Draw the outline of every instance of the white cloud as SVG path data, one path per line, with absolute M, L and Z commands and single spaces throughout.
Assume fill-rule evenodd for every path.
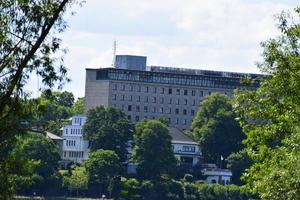
M 246 72 L 258 72 L 254 64 L 259 59 L 261 50 L 259 43 L 278 34 L 275 27 L 275 20 L 274 15 L 283 10 L 290 9 L 296 6 L 296 2 L 280 0 L 187 0 L 153 0 L 149 1 L 133 0 L 89 0 L 83 8 L 77 9 L 77 14 L 70 19 L 70 28 L 63 36 L 64 44 L 70 51 L 66 58 L 70 76 L 73 81 L 64 88 L 71 91 L 77 96 L 84 96 L 85 67 L 102 67 L 111 65 L 113 52 L 112 47 L 115 38 L 118 44 L 117 53 L 122 54 L 148 55 L 148 65 L 156 65 L 171 66 Z

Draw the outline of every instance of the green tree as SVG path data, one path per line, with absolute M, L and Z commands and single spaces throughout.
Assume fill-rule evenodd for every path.
M 238 152 L 235 152 L 231 154 L 226 158 L 227 168 L 231 170 L 233 174 L 232 177 L 231 181 L 233 184 L 240 185 L 244 184 L 244 183 L 241 179 L 242 175 L 245 171 L 247 169 L 251 166 L 253 162 L 251 158 L 249 156 L 245 148 L 242 150 Z
M 84 114 L 84 97 L 79 97 L 75 103 L 72 108 L 72 113 L 76 115 Z
M 299 101 L 300 93 L 300 26 L 299 22 L 300 18 L 300 8 L 296 8 L 293 14 L 282 12 L 278 18 L 279 20 L 278 27 L 281 32 L 280 36 L 262 43 L 264 49 L 263 56 L 263 62 L 258 64 L 259 69 L 268 75 L 257 90 L 239 90 L 236 95 L 235 107 L 238 113 L 240 123 L 247 136 L 245 141 L 250 155 L 254 162 L 250 169 L 246 173 L 245 178 L 248 188 L 255 192 L 259 192 L 261 199 L 299 199 L 300 193 L 299 181 L 300 173 L 299 165 L 300 159 L 299 137 L 300 107 Z
M 63 17 L 68 8 L 76 1 L 66 0 L 53 0 L 49 1 L 35 0 L 30 0 L 26 1 L 20 0 L 4 0 L 0 2 L 0 100 L 0 178 L 0 197 L 6 198 L 14 192 L 14 177 L 10 172 L 14 166 L 11 163 L 11 153 L 14 147 L 17 135 L 25 132 L 22 130 L 25 123 L 21 123 L 23 121 L 22 110 L 26 109 L 20 108 L 20 103 L 25 97 L 23 90 L 25 84 L 34 73 L 40 77 L 45 87 L 51 88 L 55 85 L 62 86 L 65 82 L 69 80 L 66 76 L 66 68 L 57 55 L 62 55 L 64 50 L 61 50 L 60 45 L 61 40 L 55 36 L 55 33 L 64 31 L 66 24 Z
M 72 107 L 74 103 L 74 96 L 72 92 L 64 91 L 62 92 L 58 91 L 44 90 L 41 95 L 41 98 L 50 100 L 50 101 L 54 102 L 59 105 L 66 107 Z
M 134 129 L 133 125 L 126 117 L 124 113 L 117 109 L 111 107 L 106 109 L 103 106 L 90 109 L 87 114 L 87 119 L 84 128 L 84 136 L 90 143 L 90 148 L 92 152 L 99 149 L 114 150 L 122 161 L 126 161 L 128 152 L 127 153 L 128 142 L 132 137 Z
M 140 177 L 144 179 L 155 179 L 159 178 L 163 174 L 172 174 L 174 171 L 176 163 L 176 160 L 173 153 L 171 145 L 171 137 L 168 128 L 164 124 L 159 121 L 155 120 L 144 120 L 136 124 L 136 130 L 134 136 L 134 146 L 132 156 L 133 161 L 137 164 L 137 172 Z
M 120 175 L 122 170 L 120 161 L 119 157 L 113 152 L 114 151 L 101 149 L 90 153 L 88 160 L 85 163 L 85 167 L 88 173 L 88 182 L 89 190 L 94 194 L 102 195 L 103 193 L 108 194 L 108 187 L 111 180 L 112 179 L 117 176 Z
M 32 181 L 33 183 L 30 188 L 27 188 L 23 191 L 27 192 L 34 191 L 40 194 L 48 194 L 56 191 L 60 186 L 60 177 L 58 173 L 58 165 L 60 158 L 58 147 L 49 139 L 39 133 L 29 133 L 19 139 L 23 140 L 18 148 L 20 148 L 19 152 L 20 152 L 19 156 L 28 160 L 36 161 L 38 164 L 36 168 L 32 177 Z M 51 185 L 51 188 L 48 186 Z
M 218 93 L 214 93 L 207 97 L 200 103 L 200 107 L 192 123 L 191 130 L 188 134 L 199 143 L 202 148 L 203 155 L 206 162 L 219 162 L 221 157 L 227 157 L 233 152 L 239 151 L 242 147 L 242 140 L 246 137 L 242 132 L 241 127 L 235 119 L 236 117 L 233 111 L 231 100 L 228 96 Z
M 71 192 L 76 191 L 76 196 L 78 196 L 80 191 L 84 191 L 88 189 L 88 178 L 86 170 L 84 167 L 76 167 L 72 170 L 71 171 L 71 175 L 67 176 L 65 174 L 64 179 L 64 183 Z

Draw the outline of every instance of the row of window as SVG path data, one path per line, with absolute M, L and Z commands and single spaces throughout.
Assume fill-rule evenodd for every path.
M 104 69 L 100 70 L 97 70 L 96 76 L 96 80 L 118 80 L 131 81 L 149 83 L 169 84 L 174 85 L 174 84 L 178 85 L 193 86 L 203 87 L 224 88 L 233 89 L 237 87 L 241 87 L 244 85 L 240 83 L 240 79 L 236 78 L 218 77 L 201 76 L 195 75 L 172 74 L 170 73 L 161 73 L 145 71 L 129 71 L 117 69 Z M 258 81 L 255 81 L 254 87 L 258 87 Z
M 196 96 L 196 90 L 183 89 L 177 88 L 169 88 L 159 87 L 159 88 L 152 86 L 131 85 L 121 84 L 114 84 L 112 88 L 113 90 L 128 91 L 132 91 L 150 93 L 154 93 L 154 94 L 158 93 L 163 94 L 172 94 L 188 96 L 188 95 L 195 96 Z M 198 95 L 202 97 L 204 93 L 203 91 L 199 91 L 199 93 Z
M 63 157 L 66 158 L 66 157 L 73 158 L 83 158 L 84 154 L 84 152 L 82 151 L 68 151 L 70 152 L 64 151 Z
M 155 113 L 157 112 L 163 114 L 163 113 L 168 114 L 175 114 L 180 115 L 178 114 L 188 115 L 188 110 L 186 109 L 182 109 L 181 113 L 179 108 L 175 108 L 175 109 L 172 113 L 172 108 L 169 108 L 159 107 L 157 111 L 156 108 L 157 107 L 152 107 L 151 111 L 153 112 L 151 113 Z M 134 106 L 135 109 L 133 111 L 133 107 L 132 105 L 128 105 L 127 107 L 127 111 L 145 112 L 146 114 L 149 111 L 148 106 L 143 106 L 143 110 L 139 105 Z M 196 115 L 195 114 L 195 110 L 191 109 L 189 114 L 192 116 Z
M 186 146 L 184 145 L 181 150 L 181 152 L 195 152 L 196 149 L 195 146 Z M 172 148 L 174 152 L 174 145 L 172 145 Z
M 184 99 L 180 100 L 179 98 L 173 99 L 173 98 L 155 97 L 150 97 L 150 101 L 151 103 L 155 103 L 166 104 L 164 103 L 171 104 L 180 105 L 180 104 L 184 105 L 188 105 L 190 101 L 190 105 L 195 106 L 196 106 L 196 101 L 197 100 L 193 99 L 189 101 L 188 99 Z M 126 99 L 126 97 L 124 94 L 122 95 L 113 94 L 112 97 L 113 100 L 117 100 L 119 99 L 121 101 L 126 101 L 124 100 L 131 102 L 133 101 L 133 95 L 128 95 Z M 149 97 L 148 96 L 144 96 L 143 98 L 143 102 L 146 103 L 150 102 L 149 101 Z M 135 96 L 135 101 L 137 102 L 141 102 L 141 96 Z M 119 98 L 116 97 L 119 96 Z
M 76 141 L 74 140 L 66 140 L 66 146 L 75 146 L 76 145 Z
M 82 118 L 78 117 L 75 117 L 74 119 L 74 123 L 77 124 L 82 125 Z
M 192 123 L 192 120 L 184 119 L 181 120 L 181 124 L 180 121 L 180 119 L 179 118 L 175 118 L 175 119 L 173 122 L 171 118 L 166 118 L 170 124 L 174 124 L 178 125 L 182 124 L 183 125 L 187 125 L 189 120 L 190 123 Z M 130 120 L 134 120 L 136 122 L 140 121 L 141 119 L 139 115 L 136 115 L 134 118 L 130 115 L 129 115 L 126 117 Z M 148 118 L 148 116 L 144 116 L 141 118 L 146 119 L 155 119 L 155 117 L 153 116 Z
M 78 128 L 69 128 L 71 129 L 66 128 L 65 131 L 66 134 L 70 133 L 72 135 L 81 135 L 82 133 L 82 129 Z

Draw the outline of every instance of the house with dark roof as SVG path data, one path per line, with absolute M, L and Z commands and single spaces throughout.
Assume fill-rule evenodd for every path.
M 194 166 L 199 162 L 202 155 L 201 150 L 199 144 L 185 134 L 180 130 L 179 129 L 174 127 L 170 127 L 169 130 L 170 133 L 172 138 L 172 148 L 174 152 L 175 157 L 178 159 L 180 165 L 185 165 L 188 167 L 192 167 Z

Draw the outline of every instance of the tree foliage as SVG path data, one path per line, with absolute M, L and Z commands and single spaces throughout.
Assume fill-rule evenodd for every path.
M 268 75 L 257 90 L 242 90 L 237 92 L 236 97 L 235 106 L 239 115 L 240 123 L 247 136 L 245 143 L 249 150 L 251 156 L 255 162 L 245 176 L 248 187 L 254 191 L 259 193 L 262 199 L 298 199 L 300 195 L 299 178 L 300 174 L 299 167 L 299 135 L 300 109 L 299 99 L 300 95 L 300 12 L 300 8 L 296 8 L 293 15 L 283 11 L 278 17 L 279 21 L 278 27 L 281 32 L 280 36 L 262 43 L 264 50 L 263 55 L 263 62 L 258 64 L 259 68 Z
M 231 170 L 233 175 L 232 174 L 231 182 L 234 184 L 239 185 L 243 185 L 244 183 L 245 182 L 241 180 L 242 175 L 245 171 L 246 169 L 250 168 L 250 167 L 253 163 L 252 159 L 249 156 L 246 149 L 244 149 L 238 152 L 235 152 L 231 154 L 226 158 L 227 168 Z
M 79 115 L 84 114 L 84 97 L 79 97 L 74 104 L 72 108 L 72 113 L 76 115 Z
M 79 191 L 84 191 L 88 189 L 88 178 L 87 173 L 85 167 L 75 167 L 75 168 L 71 170 L 71 174 L 69 175 L 65 175 L 64 178 L 64 184 L 72 194 L 73 191 L 76 191 L 76 197 L 77 195 L 78 197 Z
M 144 120 L 136 124 L 136 130 L 134 136 L 134 146 L 132 156 L 133 161 L 137 164 L 137 172 L 140 177 L 144 179 L 155 179 L 159 178 L 163 174 L 172 174 L 176 164 L 176 159 L 175 159 L 171 145 L 171 137 L 168 128 L 162 122 L 155 120 Z
M 90 153 L 89 158 L 85 163 L 85 167 L 88 173 L 88 182 L 89 190 L 93 192 L 92 193 L 100 195 L 98 194 L 108 193 L 107 189 L 110 181 L 112 179 L 116 176 L 120 174 L 121 174 L 121 165 L 119 157 L 112 151 L 110 150 L 105 150 L 101 149 Z
M 226 157 L 230 155 L 233 152 L 239 151 L 242 147 L 242 141 L 245 137 L 238 123 L 235 119 L 235 114 L 232 107 L 231 101 L 229 97 L 225 95 L 217 93 L 213 93 L 213 94 L 204 99 L 201 103 L 198 111 L 192 123 L 191 130 L 188 134 L 199 143 L 202 148 L 202 152 L 205 160 L 209 162 L 218 162 L 221 156 Z
M 11 193 L 6 191 L 13 191 L 14 182 L 8 172 L 12 166 L 7 164 L 10 162 L 10 156 L 17 135 L 22 133 L 22 117 L 20 111 L 20 102 L 25 96 L 23 92 L 23 87 L 28 81 L 31 75 L 35 73 L 40 77 L 45 87 L 51 88 L 56 84 L 61 87 L 68 79 L 66 76 L 66 68 L 63 63 L 62 55 L 64 51 L 60 47 L 61 40 L 55 34 L 64 30 L 66 26 L 63 16 L 67 9 L 76 1 L 68 0 L 52 0 L 48 1 L 38 0 L 4 0 L 0 2 L 0 125 L 0 150 L 1 154 L 0 163 L 0 188 L 8 188 L 0 191 L 0 197 Z
M 88 111 L 86 123 L 84 125 L 84 135 L 85 139 L 89 140 L 91 152 L 100 149 L 111 150 L 115 151 L 121 160 L 122 161 L 126 161 L 128 152 L 127 153 L 128 141 L 132 139 L 133 132 L 134 128 L 133 124 L 127 119 L 124 113 L 117 109 L 109 107 L 107 109 L 102 106 L 98 107 L 92 109 Z
M 20 138 L 21 142 L 19 147 L 15 147 L 19 149 L 19 156 L 27 160 L 36 161 L 37 165 L 31 178 L 32 183 L 29 188 L 23 188 L 19 187 L 22 192 L 27 192 L 34 191 L 40 194 L 45 194 L 53 192 L 60 187 L 60 177 L 58 173 L 58 165 L 60 158 L 58 147 L 49 139 L 39 133 L 28 133 L 28 134 Z M 48 187 L 51 185 L 51 188 Z

